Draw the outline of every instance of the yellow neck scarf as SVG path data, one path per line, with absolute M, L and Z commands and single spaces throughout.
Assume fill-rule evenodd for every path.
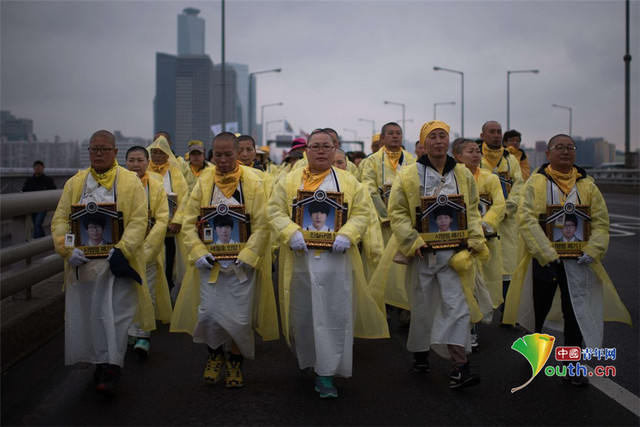
M 113 164 L 109 170 L 103 173 L 99 173 L 91 167 L 89 171 L 98 184 L 104 187 L 108 190 L 111 190 L 115 181 L 117 172 L 117 168 L 118 164 L 116 159 Z
M 580 175 L 574 166 L 569 173 L 562 173 L 555 170 L 549 164 L 544 171 L 554 180 L 554 181 L 560 188 L 565 195 L 569 195 L 569 194 L 575 185 L 577 179 Z
M 518 161 L 520 161 L 521 158 L 523 153 L 518 149 L 512 146 L 507 146 L 506 148 L 509 153 L 515 156 Z
M 303 176 L 302 174 L 303 182 L 303 191 L 316 191 L 330 172 L 331 168 L 327 169 L 326 171 L 314 174 L 315 173 L 311 173 L 308 165 L 303 171 Z
M 395 172 L 399 163 L 400 158 L 402 155 L 402 150 L 395 152 L 388 151 L 386 147 L 383 147 L 384 152 L 390 163 L 392 168 Z
M 157 165 L 151 161 L 149 163 L 149 169 L 153 172 L 157 173 L 163 176 L 164 176 L 167 171 L 169 168 L 169 162 L 167 162 L 161 165 Z
M 145 173 L 140 179 L 144 188 L 147 188 L 148 184 L 149 177 L 148 173 L 145 172 Z
M 237 165 L 234 170 L 228 173 L 220 173 L 217 168 L 214 177 L 214 183 L 220 190 L 226 198 L 232 197 L 237 188 L 239 180 L 242 176 L 242 169 Z
M 480 173 L 480 167 L 477 167 L 475 171 L 472 172 L 475 180 L 477 183 Z
M 503 148 L 493 149 L 488 146 L 484 141 L 482 147 L 482 153 L 484 158 L 490 166 L 492 170 L 496 168 L 503 156 L 504 150 Z
M 199 169 L 197 169 L 194 165 L 190 164 L 189 165 L 191 170 L 196 177 L 199 177 L 201 173 L 204 169 L 206 165 L 207 164 L 203 164 L 203 166 Z

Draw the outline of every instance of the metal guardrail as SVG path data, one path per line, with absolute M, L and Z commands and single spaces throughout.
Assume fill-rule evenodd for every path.
M 11 218 L 11 230 L 12 246 L 0 250 L 0 265 L 3 267 L 20 262 L 25 261 L 25 266 L 15 271 L 9 271 L 2 274 L 0 281 L 0 300 L 26 290 L 26 298 L 30 298 L 30 290 L 32 286 L 64 270 L 63 260 L 58 255 L 51 255 L 38 260 L 32 264 L 30 258 L 49 251 L 54 248 L 52 236 L 48 236 L 26 242 L 27 238 L 25 227 L 26 220 L 33 212 L 50 211 L 55 209 L 62 194 L 62 190 L 48 190 L 42 191 L 4 194 L 0 195 L 0 217 L 4 221 Z
M 591 169 L 586 172 L 595 179 L 596 184 L 618 185 L 626 187 L 629 186 L 640 186 L 640 169 Z

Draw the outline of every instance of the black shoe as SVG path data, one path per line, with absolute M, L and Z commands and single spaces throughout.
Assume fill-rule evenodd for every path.
M 468 387 L 474 386 L 480 384 L 480 377 L 478 374 L 471 372 L 469 362 L 457 365 L 452 368 L 450 376 L 450 388 L 452 389 Z
M 430 365 L 428 359 L 429 351 L 425 351 L 419 352 L 414 353 L 414 358 L 412 368 L 414 372 L 421 373 L 425 373 L 429 372 Z
M 102 376 L 96 388 L 97 391 L 106 395 L 114 395 L 116 391 L 116 388 L 121 376 L 121 369 L 118 365 L 104 364 L 102 371 Z

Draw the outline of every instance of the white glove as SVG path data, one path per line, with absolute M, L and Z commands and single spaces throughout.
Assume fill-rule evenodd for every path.
M 211 254 L 209 253 L 199 258 L 195 263 L 195 267 L 202 270 L 210 270 L 212 267 L 215 260 L 215 257 Z
M 91 260 L 85 257 L 85 255 L 83 251 L 77 248 L 74 248 L 69 258 L 68 259 L 68 264 L 73 267 L 77 267 Z
M 303 234 L 298 230 L 296 231 L 295 231 L 291 238 L 290 237 L 289 244 L 290 248 L 294 251 L 301 251 L 308 252 L 308 249 L 306 243 L 305 243 Z
M 338 253 L 343 253 L 348 249 L 350 248 L 351 244 L 350 240 L 346 236 L 339 234 L 338 234 L 335 239 L 332 249 L 333 252 Z
M 251 267 L 249 265 L 245 263 L 238 259 L 236 259 L 235 264 L 237 266 L 241 268 L 247 267 Z
M 594 262 L 595 260 L 587 254 L 585 253 L 580 257 L 578 258 L 577 263 L 580 264 L 589 264 Z

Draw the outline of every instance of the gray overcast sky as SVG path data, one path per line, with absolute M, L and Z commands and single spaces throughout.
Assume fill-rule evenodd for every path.
M 401 119 L 401 107 L 382 104 L 384 100 L 406 104 L 406 139 L 416 141 L 421 124 L 433 117 L 433 102 L 456 101 L 456 106 L 438 106 L 438 118 L 451 124 L 453 133 L 460 132 L 460 75 L 433 70 L 434 65 L 465 72 L 465 135 L 476 138 L 484 121 L 494 119 L 506 124 L 506 70 L 540 69 L 540 74 L 511 74 L 511 127 L 522 131 L 525 146 L 569 129 L 569 111 L 551 107 L 552 103 L 573 107 L 573 135 L 602 137 L 624 148 L 624 99 L 625 1 L 339 1 L 226 1 L 226 61 L 249 64 L 250 72 L 282 67 L 283 73 L 258 76 L 258 105 L 284 101 L 284 106 L 265 109 L 265 121 L 286 118 L 297 131 L 330 125 L 349 140 L 353 135 L 343 129 L 355 129 L 360 140 L 371 137 L 371 124 L 357 118 L 374 119 L 379 132 L 381 124 Z M 32 118 L 38 139 L 85 139 L 97 128 L 121 130 L 125 135 L 151 137 L 153 124 L 152 105 L 155 89 L 155 52 L 177 52 L 177 16 L 186 7 L 198 8 L 206 22 L 205 49 L 215 63 L 220 63 L 220 1 L 0 1 L 1 24 L 1 107 L 19 117 Z M 638 84 L 640 55 L 639 44 L 640 2 L 631 1 L 632 108 L 631 149 L 638 148 L 639 133 Z

